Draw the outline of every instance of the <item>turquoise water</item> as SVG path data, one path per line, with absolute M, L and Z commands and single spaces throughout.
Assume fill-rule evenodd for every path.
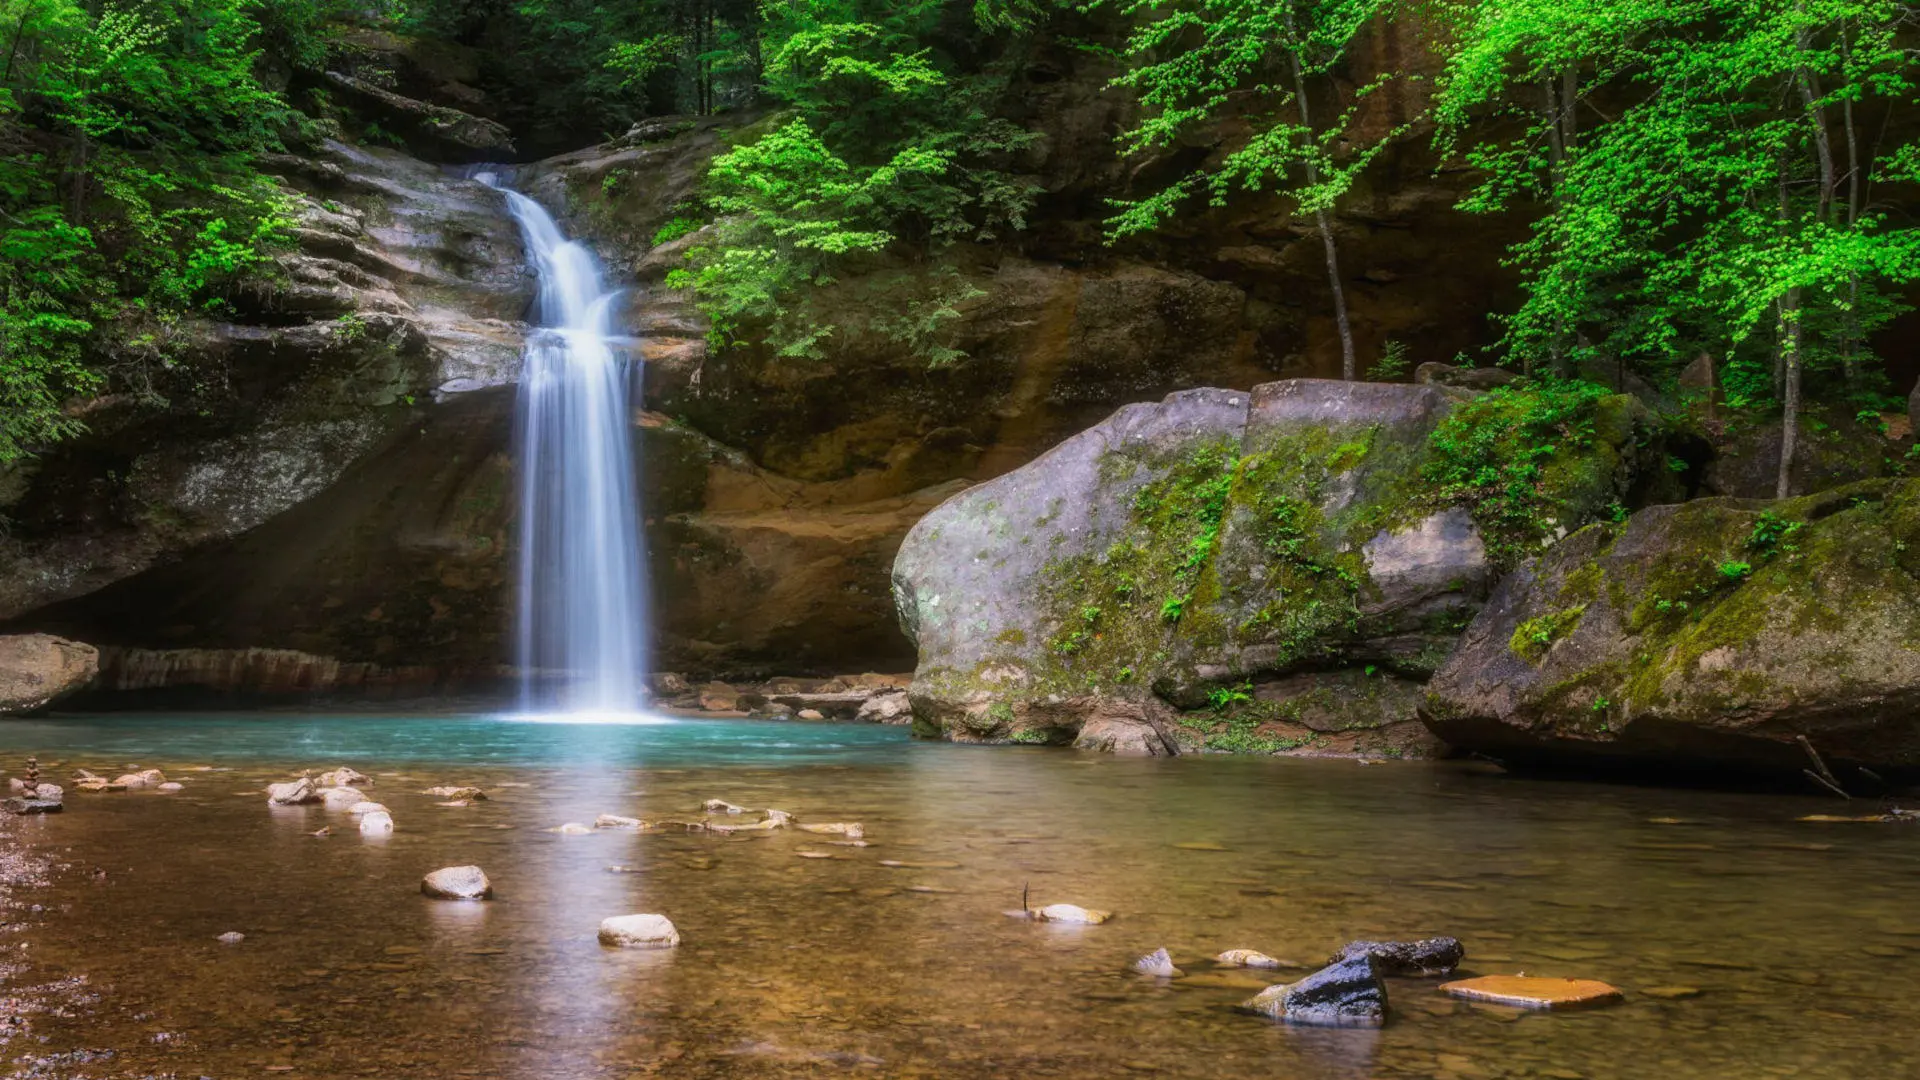
M 284 713 L 165 714 L 133 713 L 0 721 L 0 762 L 34 753 L 57 756 L 82 753 L 112 760 L 218 758 L 227 763 L 285 761 L 315 754 L 356 768 L 371 763 L 459 761 L 481 766 L 544 767 L 586 766 L 623 767 L 729 763 L 748 766 L 895 761 L 919 748 L 902 727 L 771 721 L 659 718 L 653 723 L 566 723 L 481 715 L 315 715 Z
M 1920 948 L 1920 832 L 1911 826 L 1801 823 L 1800 815 L 1868 810 L 1832 799 L 1525 781 L 1482 765 L 1233 758 L 1120 759 L 1059 749 L 918 743 L 889 727 L 734 721 L 579 728 L 459 716 L 89 716 L 0 725 L 0 757 L 37 752 L 53 777 L 155 765 L 187 786 L 181 793 L 69 794 L 66 814 L 6 823 L 7 833 L 58 863 L 51 885 L 15 897 L 46 908 L 27 922 L 24 981 L 82 974 L 98 1001 L 69 1015 L 33 1018 L 34 1052 L 112 1050 L 111 1065 L 42 1070 L 40 1076 L 510 1077 L 537 1080 L 839 1076 L 1321 1078 L 1873 1078 L 1912 1075 L 1920 1058 L 1920 1001 L 1906 992 Z M 1602 978 L 1626 991 L 1625 1004 L 1591 1013 L 1528 1014 L 1456 1003 L 1427 980 L 1392 980 L 1390 1022 L 1381 1032 L 1288 1030 L 1232 1008 L 1267 984 L 1300 977 L 1348 940 L 1441 934 L 1466 941 L 1469 971 Z M 799 832 L 558 835 L 552 828 L 601 813 L 693 820 L 706 798 L 791 811 L 803 822 L 861 821 L 871 847 Z M 345 813 L 265 805 L 263 784 L 339 764 L 369 773 L 398 830 L 385 840 L 359 837 Z M 594 939 L 601 918 L 638 911 L 667 914 L 684 937 L 672 953 L 609 952 Z M 423 873 L 464 862 L 483 866 L 499 895 L 489 904 L 436 904 L 417 893 Z M 1065 901 L 1115 912 L 1107 925 L 1074 929 L 1008 919 L 1026 889 L 1035 905 Z M 1208 958 L 1227 948 L 1255 948 L 1300 965 L 1271 975 L 1216 968 Z M 1163 946 L 1187 975 L 1168 982 L 1128 974 L 1127 962 Z M 439 784 L 479 784 L 490 799 L 453 808 L 423 790 Z

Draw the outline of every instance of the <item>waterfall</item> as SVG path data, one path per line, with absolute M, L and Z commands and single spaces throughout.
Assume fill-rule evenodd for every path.
M 520 483 L 519 586 L 516 658 L 521 670 L 523 711 L 627 715 L 641 709 L 647 660 L 645 561 L 639 515 L 631 421 L 631 393 L 638 380 L 628 355 L 610 341 L 612 306 L 619 293 L 606 291 L 596 261 L 583 245 L 565 239 L 551 216 L 534 200 L 499 185 L 490 173 L 475 177 L 504 193 L 538 275 L 537 326 L 527 339 L 519 391 L 516 438 Z

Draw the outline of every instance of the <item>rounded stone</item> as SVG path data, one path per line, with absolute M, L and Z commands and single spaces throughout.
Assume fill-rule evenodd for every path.
M 663 949 L 679 945 L 680 935 L 670 920 L 660 914 L 635 914 L 608 918 L 602 921 L 597 932 L 600 944 L 620 948 Z
M 363 836 L 381 836 L 390 835 L 394 830 L 394 822 L 389 812 L 384 811 L 374 811 L 361 816 L 359 822 L 359 830 Z
M 477 866 L 467 865 L 438 869 L 426 875 L 421 882 L 421 892 L 430 898 L 446 900 L 484 900 L 492 898 L 493 892 L 490 882 L 485 873 Z

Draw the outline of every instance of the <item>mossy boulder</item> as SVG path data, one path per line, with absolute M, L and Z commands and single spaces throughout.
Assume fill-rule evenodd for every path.
M 1436 735 L 1454 745 L 1522 761 L 1595 760 L 1654 767 L 1796 773 L 1811 763 L 1796 738 L 1804 735 L 1828 761 L 1901 770 L 1920 763 L 1920 481 L 1877 479 L 1779 503 L 1717 498 L 1644 509 L 1622 524 L 1597 524 L 1581 530 L 1504 580 L 1430 685 L 1421 716 Z
M 1180 714 L 1218 704 L 1220 692 L 1299 671 L 1373 670 L 1418 681 L 1432 672 L 1483 602 L 1496 571 L 1471 502 L 1444 502 L 1427 476 L 1436 453 L 1435 431 L 1470 392 L 1432 386 L 1289 379 L 1243 392 L 1203 388 L 1124 408 L 1025 467 L 951 498 L 913 528 L 894 563 L 894 589 L 903 627 L 920 649 L 912 697 L 918 733 L 971 741 L 1068 742 L 1097 714 L 1110 730 L 1111 702 L 1131 702 L 1136 719 L 1171 747 L 1182 742 Z M 1558 450 L 1541 483 L 1555 512 L 1535 524 L 1549 532 L 1576 525 L 1612 503 L 1627 489 L 1641 434 L 1631 402 L 1603 397 L 1595 413 L 1626 417 Z M 1375 715 L 1382 726 L 1406 718 L 1384 708 Z

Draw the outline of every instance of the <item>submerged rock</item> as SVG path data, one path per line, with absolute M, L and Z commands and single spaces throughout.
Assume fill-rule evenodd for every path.
M 312 803 L 319 800 L 315 787 L 311 779 L 304 776 L 297 780 L 285 783 L 270 784 L 267 789 L 268 801 L 270 805 L 298 805 Z
M 1173 978 L 1185 974 L 1173 964 L 1168 950 L 1162 947 L 1133 961 L 1129 966 L 1129 970 L 1135 973 L 1161 978 Z
M 384 836 L 392 834 L 395 827 L 393 817 L 386 811 L 374 811 L 360 816 L 358 828 L 362 836 Z
M 1274 986 L 1243 1003 L 1241 1009 L 1291 1023 L 1316 1026 L 1379 1027 L 1385 1023 L 1387 1008 L 1387 991 L 1372 956 L 1360 955 L 1331 965 L 1295 983 Z
M 590 835 L 595 831 L 591 826 L 575 822 L 568 822 L 547 831 L 566 836 Z
M 1564 1009 L 1609 1004 L 1622 1000 L 1623 994 L 1616 988 L 1597 980 L 1495 975 L 1445 983 L 1439 989 L 1453 996 L 1470 1000 L 1532 1009 Z
M 1087 925 L 1098 925 L 1111 919 L 1111 913 L 1094 909 L 1088 909 L 1072 904 L 1058 903 L 1025 912 L 1027 916 L 1037 921 Z
M 374 786 L 374 779 L 349 767 L 339 767 L 322 773 L 314 781 L 319 788 L 341 787 L 361 787 Z
M 157 787 L 166 781 L 164 774 L 160 769 L 148 769 L 121 775 L 112 782 L 116 785 L 130 789 L 134 788 Z
M 1224 966 L 1260 969 L 1275 969 L 1294 966 L 1261 952 L 1245 949 L 1233 949 L 1222 952 L 1215 957 L 1216 962 Z
M 344 787 L 321 788 L 317 793 L 322 804 L 329 810 L 343 810 L 361 803 L 368 801 L 363 793 L 356 789 Z
M 356 817 L 363 816 L 370 813 L 381 812 L 389 812 L 388 808 L 381 803 L 370 801 L 361 801 L 346 808 L 347 813 Z
M 1431 683 L 1421 714 L 1431 729 L 1450 744 L 1511 760 L 1580 760 L 1664 767 L 1733 768 L 1797 775 L 1811 763 L 1798 738 L 1805 736 L 1851 784 L 1847 763 L 1894 769 L 1920 767 L 1920 480 L 1868 481 L 1776 504 L 1717 498 L 1641 510 L 1623 524 L 1588 526 L 1506 578 Z
M 850 839 L 859 839 L 864 837 L 864 825 L 854 822 L 831 822 L 829 823 L 803 823 L 796 825 L 801 831 L 818 834 L 844 836 Z
M 703 811 L 710 813 L 722 813 L 732 815 L 746 813 L 745 809 L 718 799 L 708 799 L 702 806 Z
M 1378 964 L 1380 971 L 1387 975 L 1420 976 L 1443 975 L 1451 973 L 1465 957 L 1465 948 L 1456 937 L 1437 937 L 1410 942 L 1386 942 L 1358 941 L 1350 943 L 1328 961 L 1335 964 L 1363 955 L 1372 957 Z
M 452 900 L 481 900 L 493 898 L 493 889 L 485 873 L 477 866 L 467 865 L 438 869 L 426 875 L 421 882 L 421 892 L 430 898 Z
M 966 490 L 924 517 L 904 541 L 893 568 L 900 623 L 920 648 L 911 694 L 917 732 L 962 741 L 1065 742 L 1133 753 L 1170 753 L 1175 710 L 1205 707 L 1211 690 L 1298 671 L 1387 669 L 1417 679 L 1437 668 L 1496 577 L 1485 540 L 1467 508 L 1435 508 L 1423 476 L 1435 427 L 1469 393 L 1440 387 L 1298 379 L 1238 391 L 1203 389 L 1178 392 L 1157 403 L 1129 405 L 1022 468 Z M 1591 447 L 1569 447 L 1554 473 L 1553 498 L 1570 527 L 1621 496 L 1638 463 L 1644 411 L 1626 398 L 1606 398 Z
M 661 914 L 634 914 L 605 919 L 599 924 L 598 937 L 600 943 L 609 947 L 652 949 L 672 948 L 680 943 L 680 935 L 673 923 Z
M 43 708 L 87 686 L 98 673 L 99 651 L 93 646 L 46 634 L 0 635 L 0 714 L 29 712 Z
M 424 790 L 423 794 L 442 799 L 453 800 L 482 801 L 487 798 L 483 790 L 476 787 L 466 786 L 437 786 Z
M 609 814 L 602 814 L 597 816 L 593 824 L 596 829 L 618 829 L 637 830 L 646 828 L 649 824 L 641 819 Z

